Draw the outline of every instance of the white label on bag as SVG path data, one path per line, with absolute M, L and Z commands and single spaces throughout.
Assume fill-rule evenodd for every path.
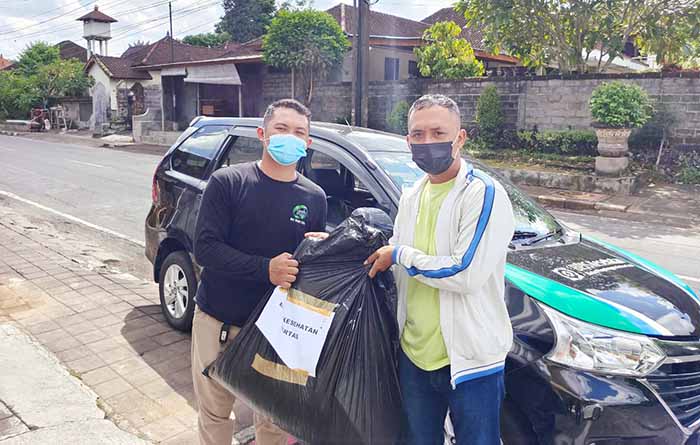
M 334 316 L 334 312 L 318 308 L 290 296 L 287 290 L 277 287 L 273 292 L 256 323 L 257 326 L 286 366 L 292 369 L 304 371 L 315 378 L 318 361 Z

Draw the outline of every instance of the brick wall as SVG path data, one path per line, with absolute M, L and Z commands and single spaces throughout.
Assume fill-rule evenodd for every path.
M 669 74 L 650 73 L 637 75 L 625 74 L 595 75 L 560 77 L 486 78 L 455 82 L 440 82 L 428 79 L 413 79 L 401 81 L 371 82 L 369 86 L 369 127 L 386 130 L 386 118 L 401 99 L 410 103 L 422 94 L 435 93 L 445 94 L 455 99 L 461 107 L 464 127 L 474 127 L 477 100 L 486 85 L 495 85 L 500 93 L 508 127 L 524 129 L 538 128 L 557 130 L 590 128 L 591 118 L 588 102 L 593 89 L 602 82 L 616 80 L 637 84 L 644 88 L 655 102 L 660 102 L 673 115 L 675 123 L 671 130 L 672 143 L 677 147 L 688 148 L 700 148 L 700 73 L 677 73 Z M 333 122 L 340 117 L 349 115 L 352 107 L 351 84 L 333 84 L 317 85 L 312 106 L 315 119 Z M 288 74 L 267 74 L 263 84 L 265 104 L 289 95 L 290 79 Z
M 150 85 L 144 87 L 144 107 L 152 112 L 161 113 L 161 101 L 162 91 L 160 85 Z

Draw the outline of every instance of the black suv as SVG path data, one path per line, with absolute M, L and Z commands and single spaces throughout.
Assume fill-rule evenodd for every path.
M 505 296 L 514 331 L 514 343 L 506 363 L 506 386 L 502 434 L 503 443 L 642 444 L 697 444 L 700 419 L 700 304 L 693 290 L 673 274 L 629 252 L 571 231 L 500 175 L 478 166 L 502 182 L 512 200 L 517 228 L 508 253 Z M 260 159 L 263 149 L 255 133 L 262 119 L 228 118 L 196 118 L 164 157 L 153 177 L 153 205 L 146 221 L 146 255 L 153 264 L 154 278 L 159 284 L 162 309 L 169 323 L 178 330 L 191 328 L 198 273 L 193 257 L 193 234 L 202 193 L 213 170 Z M 331 124 L 313 124 L 310 132 L 314 141 L 306 157 L 298 163 L 298 170 L 323 188 L 328 196 L 328 230 L 332 229 L 358 207 L 376 207 L 395 217 L 401 191 L 424 175 L 413 162 L 404 138 L 386 133 Z

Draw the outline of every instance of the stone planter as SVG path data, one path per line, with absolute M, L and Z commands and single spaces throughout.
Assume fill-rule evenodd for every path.
M 595 128 L 598 139 L 598 150 L 599 154 L 596 158 L 595 166 L 597 174 L 608 176 L 618 176 L 627 169 L 629 165 L 628 150 L 628 140 L 632 129 L 602 128 Z

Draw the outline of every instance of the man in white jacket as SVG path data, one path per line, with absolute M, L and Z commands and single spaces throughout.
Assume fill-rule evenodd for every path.
M 398 311 L 401 350 L 399 376 L 407 419 L 409 444 L 442 445 L 444 436 L 443 426 L 448 407 L 458 445 L 499 445 L 500 406 L 504 397 L 504 362 L 512 343 L 512 330 L 504 299 L 504 278 L 507 250 L 514 231 L 514 219 L 511 204 L 503 187 L 493 179 L 461 159 L 459 153 L 468 136 L 462 128 L 459 108 L 452 99 L 441 95 L 427 95 L 417 100 L 408 112 L 408 139 L 414 162 L 428 175 L 402 195 L 390 245 L 380 249 L 367 259 L 372 277 L 394 265 L 399 298 Z

